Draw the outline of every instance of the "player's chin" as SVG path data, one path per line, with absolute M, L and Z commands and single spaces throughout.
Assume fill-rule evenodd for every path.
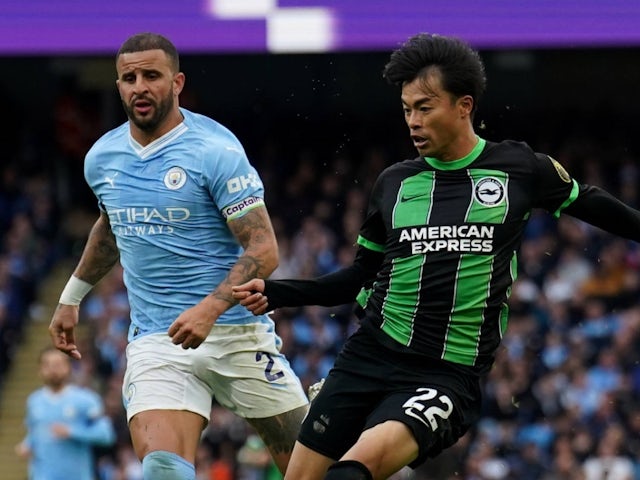
M 426 145 L 422 144 L 418 145 L 414 144 L 414 146 L 416 149 L 419 155 L 423 157 L 429 156 L 430 150 Z

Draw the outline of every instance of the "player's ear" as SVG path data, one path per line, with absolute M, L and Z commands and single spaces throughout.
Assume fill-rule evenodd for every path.
M 179 72 L 173 75 L 173 91 L 174 95 L 179 95 L 183 89 L 185 82 L 185 75 L 183 72 Z
M 469 117 L 473 109 L 474 103 L 474 98 L 470 95 L 465 95 L 458 98 L 456 103 L 461 117 Z

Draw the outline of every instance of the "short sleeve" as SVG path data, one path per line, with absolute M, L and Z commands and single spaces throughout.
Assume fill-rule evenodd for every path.
M 577 183 L 559 162 L 546 154 L 536 153 L 534 161 L 534 171 L 536 174 L 536 188 L 534 194 L 534 206 L 548 211 L 556 217 L 558 217 L 563 209 L 575 200 L 579 192 L 579 187 Z
M 360 230 L 357 242 L 360 245 L 372 251 L 383 252 L 386 242 L 386 230 L 383 219 L 381 209 L 381 199 L 383 198 L 382 185 L 383 185 L 382 178 L 383 174 L 380 175 L 374 185 L 370 196 L 367 214 Z
M 235 137 L 229 134 L 223 142 L 206 155 L 203 161 L 203 174 L 211 196 L 226 221 L 243 215 L 248 211 L 258 206 L 264 205 L 264 190 L 263 183 L 257 171 L 250 163 L 242 147 Z

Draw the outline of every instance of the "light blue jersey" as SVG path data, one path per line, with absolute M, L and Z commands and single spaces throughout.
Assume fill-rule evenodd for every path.
M 104 415 L 102 401 L 96 393 L 86 388 L 70 385 L 57 393 L 46 387 L 34 391 L 27 399 L 26 425 L 28 432 L 25 442 L 31 451 L 31 458 L 29 466 L 29 480 L 92 480 L 96 479 L 93 450 L 94 446 L 111 446 L 115 441 L 115 433 L 110 419 Z M 53 424 L 63 424 L 70 429 L 70 437 L 65 439 L 57 438 L 52 433 Z
M 243 251 L 227 226 L 227 221 L 242 215 L 253 207 L 264 205 L 264 188 L 256 170 L 251 166 L 239 141 L 228 129 L 211 119 L 181 108 L 185 121 L 144 148 L 131 137 L 128 122 L 107 133 L 94 144 L 85 159 L 85 178 L 99 200 L 100 207 L 107 213 L 118 246 L 131 308 L 130 340 L 141 335 L 166 331 L 180 313 L 196 304 L 213 291 L 226 276 Z M 237 304 L 219 317 L 217 324 L 272 323 L 267 316 L 256 317 Z

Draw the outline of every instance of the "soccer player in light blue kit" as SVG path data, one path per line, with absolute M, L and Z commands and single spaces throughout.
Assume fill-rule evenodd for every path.
M 29 480 L 94 480 L 96 469 L 93 447 L 109 447 L 115 442 L 115 433 L 110 419 L 104 415 L 103 403 L 99 395 L 92 390 L 69 383 L 71 375 L 71 359 L 52 347 L 41 352 L 39 359 L 39 370 L 44 386 L 30 394 L 27 400 L 25 424 L 27 428 L 27 435 L 23 441 L 16 446 L 16 453 L 23 458 L 29 458 Z
M 308 401 L 300 383 L 280 349 L 281 343 L 269 316 L 252 317 L 232 296 L 231 287 L 255 277 L 267 278 L 279 264 L 276 239 L 263 199 L 263 185 L 255 169 L 251 166 L 239 141 L 228 129 L 213 120 L 179 107 L 178 99 L 185 82 L 175 46 L 162 35 L 142 33 L 125 40 L 116 57 L 117 87 L 129 121 L 100 137 L 85 157 L 85 178 L 99 200 L 100 216 L 92 229 L 80 261 L 62 293 L 49 329 L 55 347 L 79 359 L 74 334 L 81 299 L 120 259 L 131 307 L 131 321 L 123 395 L 134 449 L 142 462 L 145 480 L 194 480 L 194 459 L 200 436 L 209 419 L 212 398 L 249 422 L 265 442 L 281 472 L 285 471 Z

